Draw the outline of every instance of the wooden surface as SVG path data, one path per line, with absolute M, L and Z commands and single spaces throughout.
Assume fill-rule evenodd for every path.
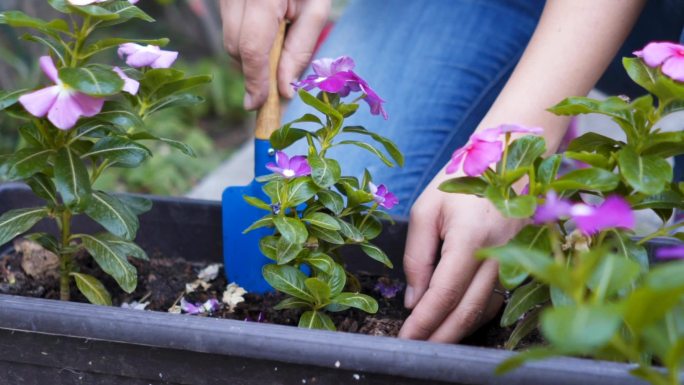
M 286 23 L 282 22 L 270 53 L 269 62 L 269 91 L 267 100 L 257 113 L 256 128 L 255 135 L 257 139 L 269 139 L 272 132 L 279 128 L 281 115 L 280 106 L 280 100 L 277 82 L 277 70 L 284 39 Z

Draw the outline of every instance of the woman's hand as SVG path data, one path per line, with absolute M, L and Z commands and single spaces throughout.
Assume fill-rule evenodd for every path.
M 224 45 L 229 54 L 241 64 L 245 79 L 246 94 L 244 100 L 244 107 L 249 110 L 256 109 L 264 103 L 268 94 L 269 73 L 268 68 L 269 53 L 275 40 L 280 22 L 287 20 L 291 22 L 284 44 L 278 70 L 278 85 L 281 95 L 290 98 L 294 94 L 291 83 L 296 80 L 309 63 L 317 40 L 327 21 L 330 10 L 331 0 L 221 0 L 221 16 L 223 21 Z
M 445 193 L 437 189 L 440 183 L 454 176 L 447 176 L 443 170 L 430 184 L 412 207 L 404 263 L 407 282 L 405 305 L 413 310 L 402 328 L 399 336 L 403 338 L 424 339 L 440 342 L 456 342 L 471 333 L 481 325 L 495 316 L 503 301 L 503 296 L 493 290 L 497 287 L 498 265 L 494 260 L 478 261 L 473 254 L 482 247 L 504 244 L 522 228 L 523 221 L 503 218 L 495 207 L 485 199 L 467 195 Z

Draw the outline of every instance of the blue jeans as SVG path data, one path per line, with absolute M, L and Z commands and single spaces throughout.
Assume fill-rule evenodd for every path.
M 341 161 L 344 174 L 360 177 L 365 167 L 370 171 L 376 184 L 385 183 L 400 201 L 393 214 L 406 215 L 414 202 L 429 182 L 448 161 L 452 152 L 466 142 L 503 87 L 533 33 L 545 2 L 541 0 L 391 0 L 358 0 L 351 3 L 316 56 L 325 57 L 351 56 L 357 62 L 356 72 L 370 83 L 381 97 L 387 100 L 386 109 L 390 116 L 389 120 L 370 115 L 364 102 L 356 114 L 347 121 L 346 125 L 360 125 L 380 133 L 395 141 L 406 156 L 405 167 L 388 169 L 373 155 L 361 149 L 349 146 L 334 148 L 329 154 Z M 285 113 L 284 122 L 291 121 L 311 110 L 296 98 Z M 305 143 L 299 143 L 287 152 L 305 154 Z

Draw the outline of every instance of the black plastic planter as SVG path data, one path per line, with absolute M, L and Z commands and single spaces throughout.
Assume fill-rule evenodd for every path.
M 513 353 L 494 349 L 430 343 L 323 331 L 312 331 L 284 326 L 205 318 L 12 296 L 0 295 L 0 384 L 86 384 L 90 385 L 187 384 L 392 384 L 480 384 L 561 385 L 580 384 L 625 385 L 642 383 L 628 375 L 631 365 L 569 358 L 554 359 L 526 365 L 513 373 L 500 377 L 493 373 L 495 366 Z M 221 261 L 221 210 L 217 203 L 181 199 L 154 198 L 154 209 L 141 218 L 141 228 L 137 241 L 152 255 L 181 256 L 189 260 Z M 9 184 L 0 186 L 0 213 L 16 208 L 35 206 L 39 203 L 24 186 Z M 396 261 L 401 259 L 406 222 L 400 222 L 385 231 L 380 240 Z M 84 219 L 76 224 L 76 231 L 96 231 L 95 224 Z

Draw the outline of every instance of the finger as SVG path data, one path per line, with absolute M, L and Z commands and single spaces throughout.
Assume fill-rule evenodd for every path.
M 461 301 L 429 338 L 430 341 L 451 343 L 459 341 L 470 334 L 483 324 L 490 320 L 495 316 L 503 301 L 503 296 L 493 292 L 496 286 L 498 271 L 498 264 L 492 260 L 487 260 L 481 265 Z
M 221 0 L 220 4 L 221 14 L 223 25 L 223 32 L 224 46 L 227 52 L 234 58 L 239 61 L 239 41 L 240 31 L 244 10 L 245 0 Z
M 407 239 L 403 261 L 404 271 L 406 275 L 407 287 L 405 294 L 405 306 L 412 309 L 427 289 L 434 270 L 436 255 L 440 241 L 440 230 L 438 226 L 439 216 L 439 206 L 434 205 L 428 206 L 417 202 L 411 210 Z
M 327 21 L 330 10 L 330 0 L 317 0 L 308 2 L 298 10 L 299 14 L 291 15 L 288 8 L 288 16 L 292 22 L 289 28 L 284 44 L 278 71 L 278 76 L 279 90 L 282 95 L 289 98 L 295 95 L 291 83 L 295 81 L 310 62 L 318 38 Z
M 400 332 L 399 336 L 403 338 L 420 339 L 428 339 L 457 305 L 465 294 L 478 268 L 479 262 L 472 257 L 475 251 L 474 246 L 482 244 L 477 240 L 469 239 L 468 235 L 473 236 L 480 235 L 476 232 L 469 232 L 467 236 L 459 229 L 446 234 L 440 261 L 431 278 L 428 289 L 417 304 L 411 314 L 405 322 Z
M 282 0 L 250 0 L 245 2 L 244 15 L 239 40 L 239 55 L 242 65 L 242 70 L 245 77 L 245 83 L 246 93 L 244 103 L 245 109 L 250 110 L 260 107 L 265 101 L 268 95 L 269 73 L 269 54 L 277 34 L 280 22 L 284 19 L 286 2 Z

